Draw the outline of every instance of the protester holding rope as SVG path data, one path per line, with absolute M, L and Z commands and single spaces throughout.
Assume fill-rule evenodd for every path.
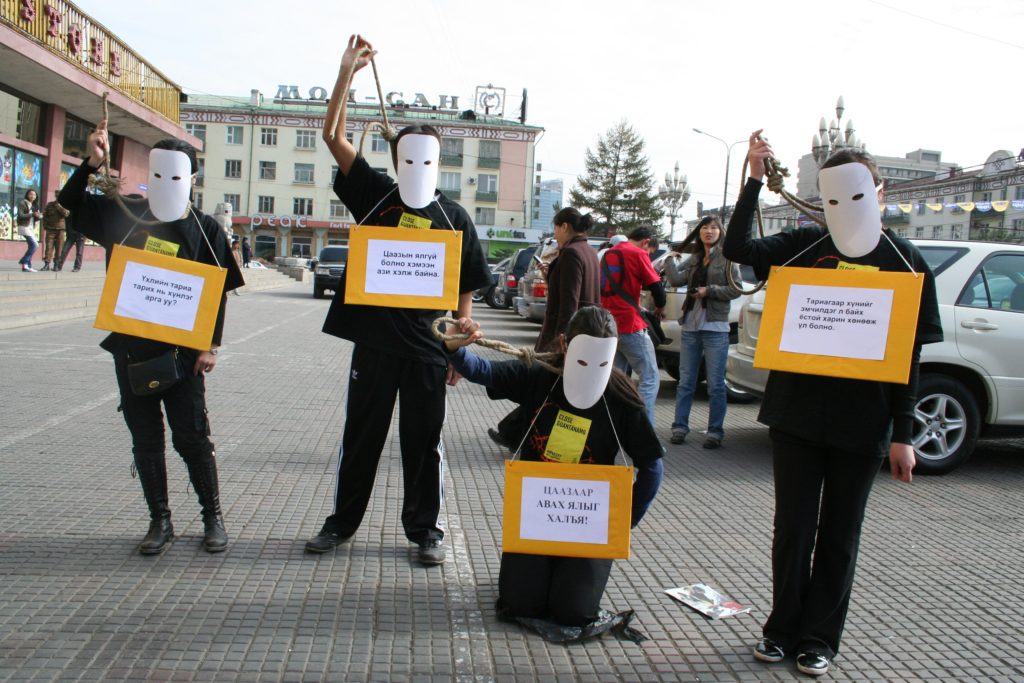
M 699 243 L 694 252 L 678 267 L 675 258 L 667 258 L 665 272 L 670 285 L 688 287 L 679 320 L 682 337 L 679 358 L 679 373 L 674 420 L 671 427 L 670 441 L 674 444 L 682 444 L 690 430 L 689 419 L 700 366 L 703 357 L 709 401 L 709 413 L 707 435 L 703 444 L 706 449 L 719 448 L 724 438 L 724 423 L 727 407 L 725 373 L 729 344 L 729 314 L 732 300 L 740 297 L 740 292 L 729 284 L 728 271 L 731 267 L 735 281 L 740 279 L 738 266 L 727 262 L 721 252 L 722 224 L 717 216 L 704 216 L 697 225 Z
M 211 349 L 199 351 L 115 332 L 104 339 L 100 346 L 112 354 L 124 418 L 132 436 L 134 460 L 151 518 L 149 531 L 138 548 L 143 555 L 162 553 L 174 537 L 168 498 L 162 403 L 171 431 L 173 444 L 185 463 L 201 505 L 204 529 L 203 548 L 209 552 L 222 552 L 228 545 L 220 504 L 217 466 L 205 401 L 205 374 L 213 371 L 221 342 L 227 298 L 221 298 Z M 108 264 L 113 247 L 118 244 L 226 268 L 225 293 L 244 284 L 223 232 L 214 219 L 193 209 L 189 198 L 199 165 L 193 147 L 174 138 L 158 142 L 150 153 L 149 200 L 129 200 L 119 197 L 109 175 L 109 145 L 106 118 L 87 139 L 88 158 L 78 168 L 58 195 L 60 204 L 74 214 L 74 229 L 106 248 Z M 183 377 L 164 392 L 143 396 L 134 394 L 128 375 L 128 365 L 168 356 L 176 361 Z M 103 197 L 88 193 L 89 175 L 98 173 L 102 164 L 107 169 L 99 178 L 106 182 Z
M 456 326 L 465 338 L 449 338 L 446 343 L 456 367 L 467 380 L 486 386 L 490 399 L 509 399 L 523 408 L 529 424 L 515 451 L 525 460 L 612 465 L 621 449 L 638 469 L 633 491 L 631 526 L 638 525 L 658 491 L 663 471 L 661 447 L 645 412 L 645 406 L 631 381 L 611 364 L 618 336 L 614 317 L 605 309 L 593 305 L 580 308 L 569 320 L 566 331 L 555 339 L 556 353 L 544 354 L 546 361 L 526 363 L 519 360 L 492 362 L 469 352 L 464 346 L 480 340 L 483 335 L 476 322 L 462 317 Z M 613 560 L 503 553 L 499 577 L 498 613 L 503 619 L 544 620 L 565 627 L 581 627 L 581 636 L 599 633 L 600 603 Z M 547 447 L 555 431 L 568 422 L 576 426 L 577 436 L 566 440 L 574 446 L 560 449 L 557 458 Z M 543 635 L 551 630 L 526 621 Z
M 406 537 L 418 546 L 418 562 L 430 566 L 444 562 L 443 531 L 437 524 L 442 500 L 443 447 L 441 432 L 445 417 L 446 354 L 431 329 L 432 321 L 446 312 L 438 311 L 345 304 L 345 285 L 336 293 L 323 328 L 325 332 L 353 342 L 344 431 L 339 455 L 333 509 L 318 534 L 306 543 L 306 552 L 325 553 L 349 539 L 360 526 L 371 495 L 378 463 L 388 435 L 396 398 L 399 402 L 400 417 L 399 432 L 405 488 L 402 521 Z M 336 85 L 328 107 L 323 137 L 339 166 L 334 191 L 361 225 L 393 227 L 400 224 L 461 232 L 458 315 L 469 316 L 473 291 L 490 282 L 491 276 L 471 220 L 464 209 L 435 189 L 440 152 L 440 135 L 429 125 L 408 126 L 390 140 L 399 182 L 370 167 L 345 136 L 347 113 L 345 104 L 353 73 L 371 63 L 376 51 L 361 36 L 352 36 L 346 47 Z
M 888 455 L 892 478 L 908 483 L 916 460 L 911 444 L 921 344 L 942 341 L 934 278 L 917 247 L 881 227 L 879 204 L 881 182 L 875 162 L 866 153 L 844 149 L 830 156 L 818 174 L 827 227 L 809 227 L 752 240 L 750 231 L 767 165 L 774 166 L 773 151 L 758 131 L 751 135 L 748 155 L 749 177 L 731 218 L 723 249 L 727 259 L 753 266 L 757 277 L 764 280 L 772 266 L 785 265 L 824 269 L 851 269 L 912 272 L 924 277 L 908 384 L 901 384 L 774 371 L 769 376 L 758 420 L 770 427 L 776 502 L 772 550 L 773 606 L 753 655 L 761 661 L 774 662 L 795 654 L 798 671 L 811 675 L 825 675 L 839 648 L 851 594 L 861 529 L 868 497 L 884 456 Z M 769 174 L 774 189 L 779 192 L 781 176 Z

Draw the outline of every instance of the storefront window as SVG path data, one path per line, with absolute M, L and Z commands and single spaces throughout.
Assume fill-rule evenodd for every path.
M 269 235 L 256 235 L 254 239 L 254 256 L 268 261 L 273 262 L 276 256 L 276 237 Z
M 311 238 L 307 237 L 292 237 L 292 256 L 297 257 L 303 257 L 308 258 L 311 254 Z
M 9 147 L 0 146 L 0 239 L 11 239 L 13 232 L 13 211 L 14 207 L 13 194 L 13 174 L 14 152 Z
M 63 150 L 63 154 L 83 159 L 86 155 L 86 145 L 88 136 L 94 126 L 69 115 L 66 119 L 64 133 Z
M 42 105 L 0 89 L 0 132 L 18 139 L 35 144 L 41 144 L 42 138 Z

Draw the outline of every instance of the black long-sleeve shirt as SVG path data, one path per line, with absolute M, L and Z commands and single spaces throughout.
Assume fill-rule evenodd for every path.
M 874 250 L 865 256 L 853 258 L 841 254 L 822 227 L 805 228 L 757 239 L 751 237 L 753 219 L 762 182 L 749 178 L 730 221 L 723 248 L 724 256 L 730 260 L 752 266 L 758 278 L 766 279 L 772 266 L 786 264 L 798 267 L 836 269 L 841 262 L 878 267 L 882 271 L 906 271 L 907 267 L 893 245 L 924 279 L 909 381 L 904 385 L 892 383 L 801 374 L 774 370 L 770 372 L 758 420 L 783 432 L 845 451 L 870 454 L 886 453 L 890 440 L 899 443 L 911 443 L 913 429 L 913 409 L 916 402 L 921 344 L 942 341 L 943 335 L 939 315 L 933 274 L 919 251 L 909 242 L 887 231 Z
M 58 198 L 59 204 L 73 213 L 75 230 L 104 247 L 108 264 L 113 246 L 124 242 L 125 246 L 144 249 L 148 238 L 152 237 L 178 245 L 177 257 L 210 265 L 219 265 L 227 269 L 224 294 L 245 284 L 224 232 L 212 217 L 197 211 L 206 240 L 199 232 L 196 220 L 190 212 L 183 219 L 154 226 L 139 225 L 119 207 L 113 199 L 87 193 L 88 175 L 98 171 L 84 160 L 62 189 Z M 126 350 L 135 358 L 141 360 L 153 357 L 171 349 L 171 345 L 113 332 L 100 345 L 110 352 Z M 221 343 L 226 306 L 226 296 L 222 296 L 212 341 L 216 346 Z M 129 210 L 141 220 L 154 220 L 148 211 L 148 203 L 128 201 Z M 207 239 L 214 250 L 213 254 L 207 244 Z

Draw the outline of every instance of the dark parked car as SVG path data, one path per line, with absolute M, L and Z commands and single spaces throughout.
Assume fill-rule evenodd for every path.
M 348 246 L 327 246 L 321 250 L 319 257 L 311 262 L 310 267 L 314 272 L 313 293 L 314 298 L 323 298 L 325 290 L 337 292 L 341 284 L 341 280 L 344 276 L 348 255 Z
M 517 295 L 519 281 L 524 275 L 529 267 L 531 258 L 537 249 L 537 244 L 519 250 L 511 256 L 503 271 L 499 274 L 499 278 L 493 294 L 494 308 L 511 308 L 513 298 Z
M 495 299 L 495 290 L 504 270 L 509 262 L 511 258 L 506 258 L 491 266 L 491 280 L 490 284 L 480 288 L 473 293 L 473 302 L 486 302 L 491 308 L 501 308 L 504 306 L 499 306 Z

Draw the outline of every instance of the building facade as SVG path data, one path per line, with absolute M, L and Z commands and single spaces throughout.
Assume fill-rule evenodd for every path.
M 552 231 L 554 215 L 562 208 L 564 199 L 564 182 L 560 179 L 555 179 L 542 181 L 537 174 L 533 197 L 532 226 L 543 231 Z
M 900 157 L 872 156 L 878 166 L 882 179 L 891 184 L 946 175 L 958 165 L 954 163 L 941 161 L 941 151 L 919 149 Z M 819 167 L 813 154 L 805 154 L 798 162 L 797 196 L 805 198 L 818 196 L 817 178 Z
M 272 101 L 254 89 L 249 97 L 191 96 L 180 110 L 186 131 L 205 142 L 195 200 L 202 210 L 212 214 L 217 204 L 231 204 L 235 232 L 250 237 L 256 256 L 268 260 L 284 256 L 314 257 L 326 245 L 347 243 L 349 229 L 355 220 L 332 191 L 337 165 L 321 138 L 327 102 L 322 99 L 303 99 L 282 87 Z M 479 113 L 434 107 L 418 95 L 415 106 L 399 102 L 388 106 L 389 120 L 396 129 L 415 123 L 434 125 L 442 135 L 439 189 L 462 205 L 474 221 L 491 259 L 518 245 L 535 242 L 538 236 L 529 227 L 535 142 L 543 129 Z M 378 132 L 367 127 L 381 118 L 378 106 L 348 101 L 347 137 L 361 152 L 372 167 L 395 177 L 389 144 Z
M 111 175 L 121 178 L 124 193 L 144 192 L 148 173 L 148 153 L 153 143 L 172 136 L 196 143 L 178 124 L 181 88 L 125 45 L 118 37 L 66 0 L 0 2 L 0 210 L 0 258 L 17 258 L 25 245 L 13 228 L 17 204 L 28 190 L 36 190 L 41 207 L 51 200 L 86 153 L 86 138 L 103 116 L 102 97 L 107 92 L 111 149 Z

